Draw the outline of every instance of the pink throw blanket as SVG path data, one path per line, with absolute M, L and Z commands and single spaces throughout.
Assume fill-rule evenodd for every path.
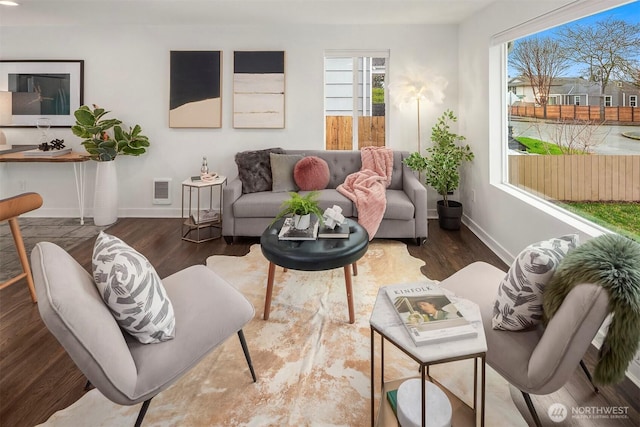
M 346 178 L 344 183 L 338 186 L 337 190 L 355 203 L 358 213 L 358 222 L 368 231 L 370 241 L 376 233 L 382 220 L 386 207 L 386 189 L 391 183 L 393 164 L 393 151 L 385 147 L 362 147 L 361 152 L 362 166 L 360 171 L 351 174 Z

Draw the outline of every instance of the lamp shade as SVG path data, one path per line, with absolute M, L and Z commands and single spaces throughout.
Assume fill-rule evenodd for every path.
M 12 92 L 4 91 L 0 91 L 0 125 L 8 125 L 12 124 Z

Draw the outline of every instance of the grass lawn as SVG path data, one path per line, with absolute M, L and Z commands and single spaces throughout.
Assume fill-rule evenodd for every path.
M 557 145 L 552 143 L 532 138 L 526 137 L 517 137 L 515 139 L 527 147 L 527 152 L 534 154 L 547 155 L 577 154 L 583 154 L 583 152 L 577 152 L 573 150 L 575 152 L 564 153 L 561 148 Z
M 629 202 L 625 203 L 619 202 L 561 202 L 560 205 L 566 209 L 613 231 L 640 242 L 640 203 L 636 202 Z

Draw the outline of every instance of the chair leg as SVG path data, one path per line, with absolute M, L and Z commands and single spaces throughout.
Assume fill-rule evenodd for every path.
M 84 388 L 85 391 L 88 391 L 94 388 L 94 387 L 90 381 L 88 380 L 87 380 L 85 385 Z
M 140 427 L 145 416 L 151 401 L 151 398 L 144 402 L 140 410 L 137 418 L 135 423 L 135 427 Z
M 542 425 L 539 418 L 537 413 L 534 407 L 531 399 L 529 394 L 523 391 L 521 391 L 522 394 L 524 398 L 526 404 L 533 418 L 536 427 L 542 427 Z
M 37 298 L 27 254 L 26 251 L 17 218 L 10 218 L 8 221 L 13 237 L 16 249 L 18 253 L 20 262 L 23 269 L 23 273 L 15 278 L 20 278 L 25 277 L 32 301 L 36 304 Z M 14 282 L 12 281 L 8 281 L 7 284 Z
M 253 380 L 253 382 L 256 382 L 257 380 L 252 363 L 249 352 L 244 335 L 242 329 L 238 331 L 238 334 L 243 351 L 249 367 Z
M 586 375 L 589 381 L 593 387 L 596 393 L 599 393 L 599 391 L 598 387 L 594 384 L 592 376 L 589 371 L 586 365 L 583 360 L 580 360 L 580 365 L 582 369 Z

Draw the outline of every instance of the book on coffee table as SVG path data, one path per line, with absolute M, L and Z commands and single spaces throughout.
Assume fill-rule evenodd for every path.
M 350 233 L 349 227 L 348 223 L 343 223 L 345 224 L 337 225 L 333 229 L 325 226 L 321 226 L 318 232 L 318 238 L 348 238 Z
M 319 219 L 312 215 L 310 226 L 305 229 L 298 229 L 294 227 L 294 222 L 293 218 L 286 218 L 280 231 L 278 235 L 279 240 L 316 240 L 318 236 L 319 224 Z
M 385 287 L 385 291 L 392 304 L 395 311 L 401 320 L 414 343 L 418 346 L 453 340 L 472 338 L 477 336 L 477 329 L 461 313 L 445 292 L 436 285 L 425 283 L 411 283 L 413 284 L 393 285 Z

